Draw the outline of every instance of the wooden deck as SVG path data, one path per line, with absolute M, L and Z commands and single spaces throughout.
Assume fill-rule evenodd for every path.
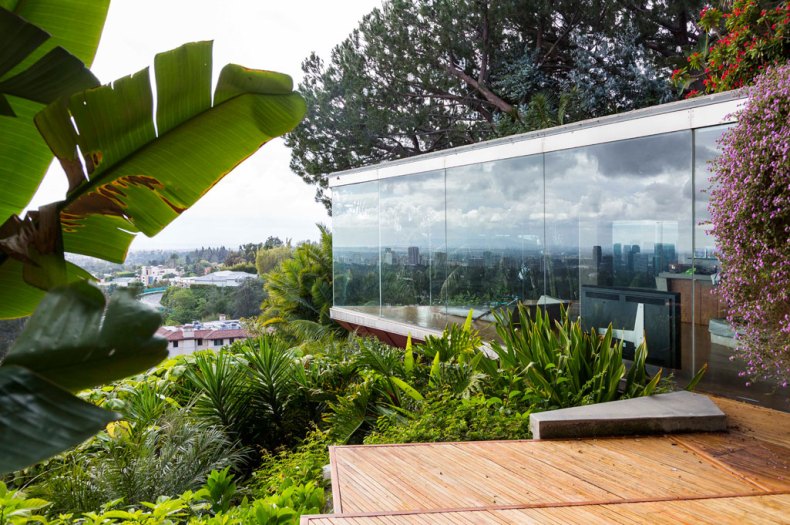
M 709 523 L 764 523 L 790 523 L 790 415 L 723 399 L 714 399 L 728 416 L 729 432 L 648 437 L 541 441 L 505 441 L 330 447 L 335 515 L 303 517 L 302 523 L 312 525 L 430 523 Z
M 653 524 L 658 525 L 697 524 L 721 525 L 732 524 L 790 524 L 790 494 L 777 495 L 648 502 L 574 505 L 526 508 L 474 509 L 463 509 L 442 511 L 362 514 L 338 516 L 327 515 L 302 517 L 302 525 L 405 525 L 424 524 L 447 525 L 470 524 L 517 524 L 532 525 L 580 523 L 585 524 Z

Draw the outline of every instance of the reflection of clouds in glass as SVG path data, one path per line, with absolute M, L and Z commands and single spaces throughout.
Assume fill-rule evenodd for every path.
M 678 224 L 678 233 L 670 235 L 679 249 L 690 250 L 691 237 L 692 161 L 689 131 L 550 153 L 546 155 L 546 220 L 548 236 L 560 246 L 579 244 L 582 250 L 594 245 L 612 245 L 613 224 L 627 220 Z M 652 234 L 642 240 L 648 243 L 657 242 Z M 574 230 L 579 237 L 573 240 Z
M 695 131 L 695 183 L 696 187 L 695 202 L 696 225 L 695 223 L 696 238 L 695 252 L 702 256 L 715 251 L 716 239 L 709 233 L 713 226 L 709 223 L 710 215 L 708 208 L 711 186 L 710 179 L 712 174 L 710 161 L 720 155 L 720 149 L 717 143 L 721 135 L 728 126 L 719 126 Z
M 668 134 L 614 142 L 602 145 L 589 147 L 590 154 L 596 157 L 600 172 L 611 178 L 626 177 L 630 180 L 635 177 L 644 176 L 652 176 L 657 174 L 675 171 L 689 170 L 691 155 L 691 132 L 676 132 Z
M 542 159 L 540 155 L 447 169 L 447 228 L 448 246 L 450 250 L 465 249 L 496 249 L 519 248 L 524 245 L 523 232 L 536 232 L 542 234 L 543 207 Z
M 444 242 L 444 171 L 435 171 L 421 174 L 393 178 L 380 181 L 381 239 L 384 246 L 415 246 L 432 249 Z
M 337 248 L 358 247 L 376 247 L 378 243 L 378 228 L 379 224 L 378 209 L 378 181 L 373 181 L 364 183 L 333 188 L 333 243 Z
M 637 169 L 629 175 L 621 171 L 613 173 L 604 170 L 600 153 L 591 154 L 591 150 L 603 148 L 598 146 L 548 154 L 546 158 L 546 171 L 547 179 L 546 196 L 547 222 L 575 217 L 584 220 L 616 220 L 624 216 L 632 218 L 657 219 L 673 218 L 679 210 L 690 207 L 691 193 L 691 153 L 677 147 L 671 161 L 665 163 L 652 158 L 656 151 L 666 151 L 666 147 L 652 148 L 650 143 L 653 139 L 663 146 L 676 143 L 667 136 L 639 139 L 640 149 L 631 151 L 606 145 L 607 149 L 630 155 L 631 159 L 620 163 L 606 162 L 609 167 L 615 166 L 617 171 L 639 159 L 646 159 L 644 163 L 652 169 Z M 689 138 L 686 133 L 681 133 L 681 138 Z M 568 161 L 569 156 L 574 162 Z

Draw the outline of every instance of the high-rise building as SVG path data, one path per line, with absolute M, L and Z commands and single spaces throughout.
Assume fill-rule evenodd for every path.
M 420 265 L 420 258 L 419 247 L 414 246 L 410 246 L 408 249 L 408 258 L 407 260 L 409 265 Z

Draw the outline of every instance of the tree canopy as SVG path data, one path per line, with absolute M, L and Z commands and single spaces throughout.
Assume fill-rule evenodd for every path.
M 528 131 L 573 120 L 604 115 L 667 101 L 675 97 L 667 81 L 673 68 L 684 59 L 681 52 L 695 46 L 700 32 L 692 22 L 703 2 L 699 1 L 563 0 L 389 0 L 363 18 L 352 34 L 334 49 L 327 63 L 314 53 L 303 62 L 304 79 L 298 88 L 307 100 L 308 112 L 301 125 L 285 138 L 292 151 L 291 168 L 308 183 L 317 185 L 316 200 L 330 205 L 323 192 L 328 173 L 472 143 L 497 136 Z

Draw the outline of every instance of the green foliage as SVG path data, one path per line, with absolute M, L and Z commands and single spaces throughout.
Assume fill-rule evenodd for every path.
M 0 96 L 3 100 L 0 122 L 0 181 L 13 181 L 13 186 L 6 186 L 0 197 L 0 223 L 12 214 L 21 213 L 35 192 L 54 157 L 35 127 L 32 117 L 46 105 L 63 95 L 100 84 L 84 67 L 91 64 L 97 48 L 109 5 L 109 0 L 98 0 L 94 2 L 59 2 L 47 0 L 33 4 L 22 2 L 4 2 L 0 17 L 4 66 L 0 78 Z M 51 73 L 46 73 L 46 67 L 52 67 Z M 9 99 L 4 94 L 13 95 Z
M 524 390 L 521 394 L 538 408 L 543 409 L 561 408 L 586 404 L 605 402 L 627 397 L 647 396 L 655 392 L 661 381 L 661 371 L 653 377 L 649 376 L 645 368 L 647 349 L 644 343 L 637 348 L 634 361 L 627 374 L 622 357 L 622 341 L 613 342 L 611 325 L 602 337 L 593 328 L 589 333 L 582 330 L 580 318 L 572 323 L 564 311 L 561 321 L 552 326 L 547 312 L 540 312 L 532 319 L 526 306 L 519 304 L 519 323 L 512 323 L 506 314 L 497 313 L 496 330 L 503 343 L 493 342 L 492 349 L 498 355 L 500 368 L 514 370 L 520 375 Z M 621 379 L 626 381 L 624 393 L 619 391 Z
M 194 409 L 195 414 L 202 418 L 220 425 L 234 435 L 241 437 L 246 434 L 247 424 L 251 414 L 250 400 L 251 396 L 247 371 L 236 355 L 221 349 L 219 353 L 205 351 L 196 353 L 193 360 L 187 367 L 184 374 L 189 390 L 195 394 Z
M 165 324 L 176 325 L 190 323 L 196 320 L 206 320 L 217 319 L 220 314 L 225 314 L 234 319 L 257 316 L 260 312 L 260 305 L 264 297 L 262 283 L 259 279 L 250 278 L 245 280 L 237 287 L 195 286 L 184 288 L 173 286 L 169 287 L 163 295 L 161 303 L 165 310 Z
M 275 269 L 281 262 L 287 259 L 292 255 L 293 249 L 288 242 L 288 244 L 282 245 L 275 245 L 271 247 L 259 249 L 256 255 L 255 264 L 257 271 L 259 275 L 264 275 Z
M 5 473 L 24 467 L 83 441 L 119 416 L 85 402 L 28 370 L 18 366 L 2 366 L 0 370 L 0 462 L 0 472 Z M 43 433 L 41 429 L 58 428 L 62 426 L 58 433 Z M 65 420 L 69 425 L 62 425 Z
M 10 525 L 46 521 L 43 517 L 34 513 L 34 511 L 41 509 L 48 505 L 47 501 L 39 499 L 28 499 L 22 491 L 12 491 L 7 488 L 6 484 L 0 481 L 0 525 Z
M 200 488 L 212 471 L 240 465 L 245 456 L 237 445 L 227 438 L 221 428 L 193 419 L 183 410 L 169 410 L 151 425 L 117 425 L 98 437 L 90 446 L 77 451 L 60 461 L 51 462 L 36 486 L 36 491 L 53 503 L 53 510 L 64 512 L 85 512 L 95 509 L 97 503 L 121 498 L 128 505 L 154 500 L 162 495 L 174 497 L 183 492 Z
M 687 90 L 686 98 L 705 93 L 718 93 L 752 84 L 755 78 L 769 66 L 785 64 L 790 57 L 790 3 L 752 0 L 737 0 L 727 7 L 719 8 L 706 6 L 699 14 L 698 24 L 705 33 L 705 39 L 698 48 L 687 57 L 687 66 L 673 70 L 672 81 L 682 91 Z
M 308 411 L 301 402 L 304 398 L 300 396 L 300 370 L 296 356 L 279 337 L 267 334 L 259 338 L 240 341 L 218 352 L 209 351 L 197 352 L 186 365 L 184 376 L 186 389 L 195 396 L 194 413 L 199 416 L 223 427 L 232 438 L 238 439 L 246 446 L 273 450 L 280 446 L 290 444 L 302 437 L 310 421 Z
M 45 500 L 28 498 L 21 491 L 11 491 L 0 481 L 0 525 L 19 525 L 36 523 L 44 525 L 132 524 L 159 525 L 250 525 L 271 525 L 278 524 L 297 525 L 302 514 L 319 514 L 325 505 L 324 490 L 310 483 L 291 486 L 275 494 L 249 502 L 245 499 L 237 505 L 217 512 L 213 510 L 213 501 L 208 484 L 197 491 L 187 491 L 176 497 L 161 496 L 152 501 L 119 508 L 124 503 L 120 500 L 110 501 L 97 510 L 80 513 L 64 513 L 52 518 L 34 512 L 46 508 L 50 504 Z
M 264 280 L 267 297 L 262 306 L 262 316 L 268 325 L 276 326 L 293 334 L 311 337 L 326 334 L 328 330 L 339 330 L 328 315 L 332 304 L 332 235 L 326 227 L 318 225 L 321 235 L 319 244 L 305 243 L 297 247 L 289 258 L 285 259 L 273 270 L 262 276 Z
M 529 424 L 529 411 L 495 397 L 489 397 L 479 394 L 465 399 L 448 392 L 441 392 L 434 395 L 420 406 L 419 412 L 413 415 L 406 423 L 392 424 L 390 419 L 382 418 L 378 421 L 376 430 L 367 436 L 364 441 L 367 444 L 424 442 L 444 442 L 513 439 L 526 439 L 530 437 Z
M 211 504 L 211 511 L 216 514 L 228 511 L 232 501 L 236 494 L 237 489 L 236 485 L 233 481 L 234 475 L 229 472 L 230 467 L 226 467 L 220 471 L 212 471 L 206 480 L 205 486 L 202 492 L 207 498 Z
M 274 525 L 287 524 L 298 525 L 302 514 L 319 514 L 324 507 L 325 501 L 323 489 L 312 484 L 290 486 L 279 493 L 254 502 L 249 508 L 242 522 L 263 525 Z
M 323 478 L 323 467 L 329 463 L 328 447 L 331 443 L 327 434 L 317 430 L 309 433 L 301 443 L 293 449 L 281 451 L 277 454 L 268 454 L 264 455 L 262 462 L 253 474 L 252 489 L 254 494 L 261 496 L 274 494 L 284 488 L 312 483 L 317 487 L 329 488 L 329 482 Z
M 47 295 L 8 354 L 2 364 L 24 366 L 66 389 L 76 391 L 120 378 L 155 365 L 167 356 L 167 340 L 155 334 L 160 321 L 159 315 L 147 306 L 122 293 L 115 294 L 105 306 L 105 296 L 98 288 L 86 282 L 78 282 L 68 287 L 56 289 Z

